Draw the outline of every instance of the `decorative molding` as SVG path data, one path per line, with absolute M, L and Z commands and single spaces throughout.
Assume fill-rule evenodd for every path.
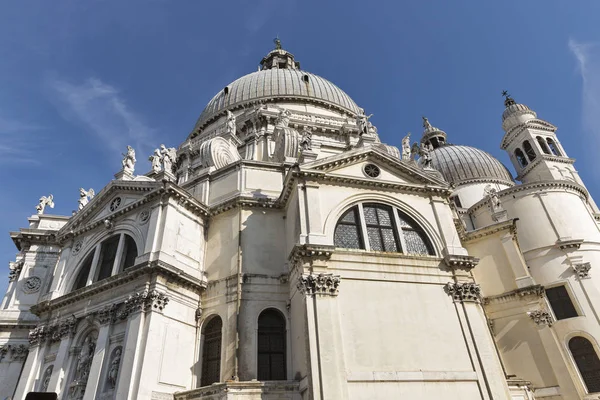
M 137 292 L 130 296 L 124 303 L 123 309 L 120 311 L 119 316 L 122 320 L 124 315 L 130 315 L 137 312 L 158 311 L 162 311 L 169 301 L 169 299 L 166 295 L 154 290 L 145 290 L 142 292 Z
M 459 301 L 462 302 L 480 302 L 482 297 L 481 294 L 481 289 L 479 285 L 472 282 L 460 282 L 456 283 L 452 282 L 448 282 L 444 287 L 445 292 L 452 297 L 455 302 Z
M 575 239 L 573 240 L 557 240 L 556 244 L 561 250 L 574 249 L 579 249 L 581 245 L 585 241 L 582 239 Z
M 509 231 L 516 236 L 516 223 L 519 219 L 514 217 L 514 219 L 506 221 L 499 222 L 476 230 L 470 231 L 466 231 L 463 226 L 463 230 L 458 232 L 461 233 L 461 240 L 465 243 L 469 242 L 492 235 L 496 233 L 505 231 Z M 462 226 L 462 221 L 457 222 Z M 455 225 L 457 224 L 455 221 Z
M 574 264 L 573 267 L 574 271 L 579 279 L 582 279 L 589 278 L 589 272 L 591 268 L 591 266 L 590 262 L 584 262 L 586 263 L 582 263 Z
M 26 359 L 29 349 L 27 345 L 21 344 L 17 345 L 5 344 L 0 347 L 0 363 L 8 354 L 8 358 L 9 362 L 16 361 L 23 361 Z
M 539 326 L 546 325 L 550 327 L 554 322 L 554 321 L 550 313 L 544 310 L 535 310 L 533 311 L 527 312 L 527 313 L 531 319 L 535 322 L 535 324 Z
M 18 280 L 19 277 L 24 265 L 24 261 L 22 260 L 18 260 L 20 261 L 13 262 L 9 262 L 9 275 L 8 273 L 9 282 L 14 282 L 12 281 Z
M 338 289 L 340 282 L 340 276 L 338 275 L 320 273 L 316 275 L 311 274 L 299 276 L 297 286 L 298 290 L 303 294 L 309 296 L 323 295 L 328 296 L 338 296 Z
M 527 297 L 531 297 L 533 299 L 538 299 L 543 297 L 545 293 L 545 288 L 541 285 L 531 285 L 498 295 L 488 296 L 483 299 L 484 304 L 489 304 L 493 302 L 501 302 L 508 301 L 514 299 L 522 299 Z
M 447 266 L 452 269 L 456 270 L 460 269 L 469 272 L 479 263 L 480 259 L 472 256 L 456 255 L 449 255 L 444 256 L 444 261 Z
M 302 273 L 301 267 L 306 263 L 312 266 L 315 261 L 325 263 L 330 259 L 335 248 L 334 246 L 314 245 L 306 244 L 304 245 L 296 245 L 291 252 L 288 258 L 291 269 L 299 268 L 299 273 Z
M 29 332 L 29 342 L 31 346 L 39 345 L 48 341 L 52 343 L 60 341 L 66 337 L 74 337 L 77 329 L 78 324 L 81 319 L 74 316 L 71 316 L 61 321 L 51 325 L 39 325 Z
M 96 318 L 101 325 L 113 323 L 117 320 L 118 314 L 119 305 L 115 303 L 104 307 L 99 310 L 95 314 Z

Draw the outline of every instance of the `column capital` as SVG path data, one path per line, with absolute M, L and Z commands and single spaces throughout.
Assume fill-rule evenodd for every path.
M 591 266 L 590 262 L 583 262 L 585 263 L 581 263 L 573 264 L 573 267 L 574 271 L 579 279 L 589 278 L 589 272 L 591 268 Z
M 539 326 L 543 326 L 546 325 L 550 327 L 554 322 L 554 321 L 550 313 L 547 311 L 539 309 L 540 310 L 535 310 L 528 312 L 527 313 L 534 323 Z
M 314 296 L 318 295 L 327 296 L 338 296 L 338 288 L 341 280 L 339 275 L 327 274 L 321 273 L 317 275 L 310 274 L 308 275 L 300 275 L 298 279 L 297 288 L 303 294 L 307 296 Z
M 455 302 L 474 302 L 479 303 L 482 297 L 481 293 L 481 289 L 479 285 L 475 283 L 471 282 L 448 282 L 444 287 L 444 289 L 448 295 L 452 297 Z
M 162 311 L 169 301 L 169 299 L 166 295 L 155 290 L 145 290 L 142 292 L 137 292 L 129 296 L 129 297 L 124 303 L 123 309 L 120 314 L 120 317 L 126 316 L 137 312 L 158 311 Z

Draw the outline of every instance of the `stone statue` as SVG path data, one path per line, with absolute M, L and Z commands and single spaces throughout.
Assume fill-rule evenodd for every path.
M 420 149 L 420 154 L 419 152 L 422 162 L 423 169 L 424 168 L 431 168 L 431 164 L 432 160 L 431 154 L 430 154 L 433 149 L 432 145 L 428 143 L 422 143 Z
M 53 365 L 49 365 L 51 366 L 47 367 L 44 373 L 42 380 L 42 384 L 40 388 L 41 393 L 42 392 L 46 392 L 48 389 L 53 369 Z
M 86 382 L 88 378 L 91 365 L 96 345 L 96 344 L 92 336 L 88 335 L 84 341 L 78 356 L 78 363 L 76 369 L 76 374 L 75 379 L 80 382 Z
M 128 145 L 126 154 L 122 154 L 123 158 L 122 163 L 124 173 L 125 172 L 129 174 L 133 175 L 136 161 L 135 155 L 135 151 L 132 147 Z
M 496 213 L 503 210 L 497 191 L 497 190 L 490 185 L 488 183 L 484 189 L 484 196 L 486 197 L 489 204 L 490 209 L 492 213 Z
M 360 112 L 356 115 L 356 123 L 359 130 L 359 135 L 368 134 L 369 132 L 369 120 L 373 115 L 374 114 L 370 114 L 368 117 L 365 113 L 363 108 L 359 108 Z
M 110 368 L 108 372 L 108 382 L 111 387 L 111 388 L 115 388 L 117 381 L 120 364 L 121 358 L 121 348 L 117 348 L 115 351 L 113 359 L 111 363 Z
M 51 207 L 49 208 L 54 208 L 53 196 L 51 193 L 48 197 L 44 196 L 42 196 L 39 200 L 39 202 L 37 206 L 36 204 L 37 215 L 41 215 L 44 213 L 46 205 L 47 206 Z
M 234 114 L 231 111 L 227 110 L 226 128 L 228 132 L 234 135 L 236 134 L 236 118 Z
M 275 127 L 280 128 L 287 128 L 289 125 L 291 116 L 291 112 L 289 110 L 282 108 L 280 111 L 278 116 L 275 122 Z
M 173 170 L 173 166 L 176 162 L 177 157 L 175 148 L 168 148 L 163 144 L 161 144 L 160 149 L 161 159 L 163 170 L 172 174 Z
M 78 206 L 78 210 L 82 210 L 84 206 L 88 204 L 91 199 L 95 196 L 95 191 L 91 188 L 87 191 L 82 188 L 80 188 L 80 197 L 78 201 L 79 205 Z
M 411 156 L 411 150 L 410 137 L 411 133 L 409 131 L 408 133 L 402 140 L 402 160 L 410 160 Z
M 303 129 L 300 144 L 302 150 L 312 150 L 312 132 L 308 129 Z
M 433 128 L 429 121 L 428 122 L 428 118 L 423 116 L 422 118 L 423 120 L 423 127 L 427 130 L 429 130 Z
M 149 157 L 149 161 L 151 161 L 152 168 L 152 172 L 157 173 L 161 171 L 161 154 L 159 149 L 155 149 L 153 154 Z
M 410 160 L 414 162 L 415 160 L 416 162 L 416 158 L 419 153 L 419 146 L 417 142 L 414 142 L 411 147 L 411 149 Z

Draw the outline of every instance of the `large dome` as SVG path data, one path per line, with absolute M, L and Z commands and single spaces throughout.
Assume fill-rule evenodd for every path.
M 246 105 L 264 101 L 270 101 L 275 99 L 286 100 L 301 100 L 332 107 L 338 110 L 353 116 L 359 111 L 357 106 L 349 96 L 335 85 L 327 80 L 311 73 L 296 69 L 283 69 L 273 68 L 259 71 L 243 76 L 228 85 L 211 99 L 201 114 L 195 126 L 195 130 L 201 129 L 208 123 L 227 110 L 231 110 Z
M 449 144 L 440 146 L 431 152 L 432 160 L 431 166 L 442 174 L 446 181 L 455 184 L 486 181 L 507 183 L 505 184 L 514 185 L 513 178 L 508 170 L 501 162 L 485 151 L 475 148 L 467 146 Z

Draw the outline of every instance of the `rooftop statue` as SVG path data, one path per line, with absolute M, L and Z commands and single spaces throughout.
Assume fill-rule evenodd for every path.
M 87 191 L 82 188 L 80 188 L 80 197 L 78 201 L 78 210 L 82 210 L 84 206 L 88 204 L 91 199 L 95 196 L 95 191 L 91 188 Z
M 487 199 L 491 212 L 494 213 L 498 212 L 503 210 L 500 199 L 499 198 L 497 190 L 490 185 L 488 183 L 484 189 L 484 195 Z
M 278 116 L 275 122 L 275 126 L 278 128 L 287 128 L 289 125 L 291 116 L 291 112 L 288 110 L 284 108 L 283 107 L 280 111 Z
M 427 143 L 422 143 L 421 147 L 420 148 L 420 154 L 419 152 L 422 162 L 423 169 L 424 168 L 431 168 L 432 157 L 431 156 L 431 151 L 433 151 L 433 147 L 431 144 Z
M 152 172 L 157 173 L 161 171 L 161 154 L 159 149 L 155 149 L 153 154 L 149 157 L 149 161 L 151 161 L 152 167 Z
M 168 148 L 163 144 L 161 144 L 160 147 L 161 160 L 162 166 L 164 171 L 171 173 L 173 172 L 173 166 L 176 162 L 177 157 L 175 148 Z
M 427 130 L 433 129 L 433 127 L 429 121 L 428 118 L 423 116 L 422 118 L 423 120 L 423 127 Z
M 312 150 L 312 134 L 311 130 L 307 128 L 302 131 L 301 137 L 300 146 L 302 150 Z
M 135 151 L 132 147 L 128 145 L 126 154 L 122 154 L 123 158 L 122 162 L 123 170 L 123 171 L 132 175 L 133 175 L 136 161 L 135 155 Z
M 411 133 L 409 131 L 408 133 L 402 140 L 402 160 L 410 160 L 411 158 L 411 150 L 410 137 Z
M 369 120 L 373 115 L 374 114 L 370 114 L 368 117 L 365 113 L 363 108 L 359 108 L 359 112 L 356 116 L 356 123 L 359 130 L 359 135 L 368 134 L 369 132 Z
M 37 206 L 36 207 L 37 213 L 38 215 L 42 215 L 44 213 L 46 205 L 47 206 L 51 207 L 49 208 L 54 208 L 53 196 L 51 193 L 48 197 L 44 196 L 41 197 Z
M 227 110 L 227 114 L 226 127 L 227 131 L 232 134 L 235 135 L 236 131 L 236 117 L 231 111 Z

